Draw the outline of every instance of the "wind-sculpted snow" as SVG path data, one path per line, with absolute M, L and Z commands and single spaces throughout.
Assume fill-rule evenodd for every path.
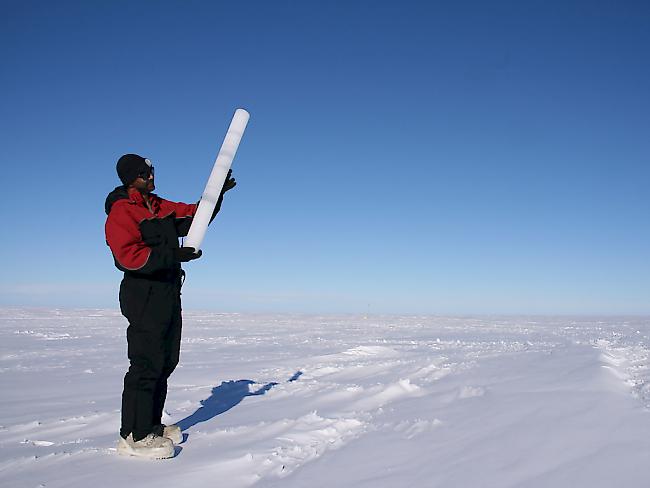
M 185 438 L 173 460 L 145 461 L 115 455 L 123 374 L 127 368 L 124 320 L 117 311 L 0 309 L 0 386 L 3 392 L 0 410 L 0 487 L 15 487 L 213 486 L 350 487 L 552 487 L 648 486 L 650 445 L 650 321 L 644 318 L 598 319 L 510 317 L 444 317 L 280 316 L 185 312 L 181 363 L 171 379 L 164 421 L 181 425 Z
M 620 336 L 615 336 L 610 339 L 597 339 L 594 346 L 604 351 L 600 357 L 603 362 L 603 367 L 608 369 L 622 381 L 631 388 L 632 394 L 641 401 L 650 411 L 650 349 L 646 344 L 631 340 L 625 340 Z

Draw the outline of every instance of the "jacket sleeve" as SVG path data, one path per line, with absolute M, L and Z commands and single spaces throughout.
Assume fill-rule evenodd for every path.
M 215 219 L 221 208 L 223 201 L 224 194 L 222 193 L 219 197 L 219 198 L 215 206 L 215 208 L 210 219 L 209 224 L 211 224 L 214 219 Z
M 167 213 L 171 211 L 175 212 L 175 224 L 178 236 L 179 237 L 185 237 L 189 231 L 192 221 L 198 207 L 198 204 L 188 204 L 180 202 L 173 202 L 162 199 L 161 202 L 161 212 Z
M 123 271 L 135 271 L 145 274 L 150 274 L 162 269 L 167 269 L 173 266 L 175 262 L 173 250 L 166 246 L 149 246 L 143 241 L 138 222 L 130 215 L 126 204 L 114 204 L 107 219 L 105 229 L 107 242 L 114 257 L 116 266 Z

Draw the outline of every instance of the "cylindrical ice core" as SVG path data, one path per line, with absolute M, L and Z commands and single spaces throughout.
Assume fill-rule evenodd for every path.
M 198 251 L 202 245 L 208 225 L 227 175 L 239 145 L 250 116 L 246 110 L 238 109 L 235 112 L 215 162 L 187 236 L 184 241 L 183 247 L 193 247 Z

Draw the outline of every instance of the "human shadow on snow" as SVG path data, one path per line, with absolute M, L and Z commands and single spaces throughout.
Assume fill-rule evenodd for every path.
M 211 419 L 231 409 L 240 403 L 245 397 L 263 395 L 279 383 L 271 382 L 264 385 L 254 391 L 250 391 L 249 386 L 257 382 L 250 380 L 233 380 L 223 382 L 218 386 L 212 388 L 211 395 L 206 399 L 201 401 L 201 406 L 192 414 L 176 423 L 180 427 L 181 431 L 185 431 L 191 427 Z M 302 371 L 298 371 L 286 382 L 291 382 L 295 381 L 302 375 Z M 187 435 L 188 434 L 184 434 L 184 441 Z

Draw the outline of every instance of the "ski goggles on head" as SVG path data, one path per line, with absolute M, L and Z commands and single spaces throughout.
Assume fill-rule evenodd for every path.
M 147 168 L 139 173 L 137 176 L 146 180 L 150 178 L 152 176 L 154 176 L 154 167 L 152 163 L 149 159 L 144 159 L 145 163 L 147 164 Z

